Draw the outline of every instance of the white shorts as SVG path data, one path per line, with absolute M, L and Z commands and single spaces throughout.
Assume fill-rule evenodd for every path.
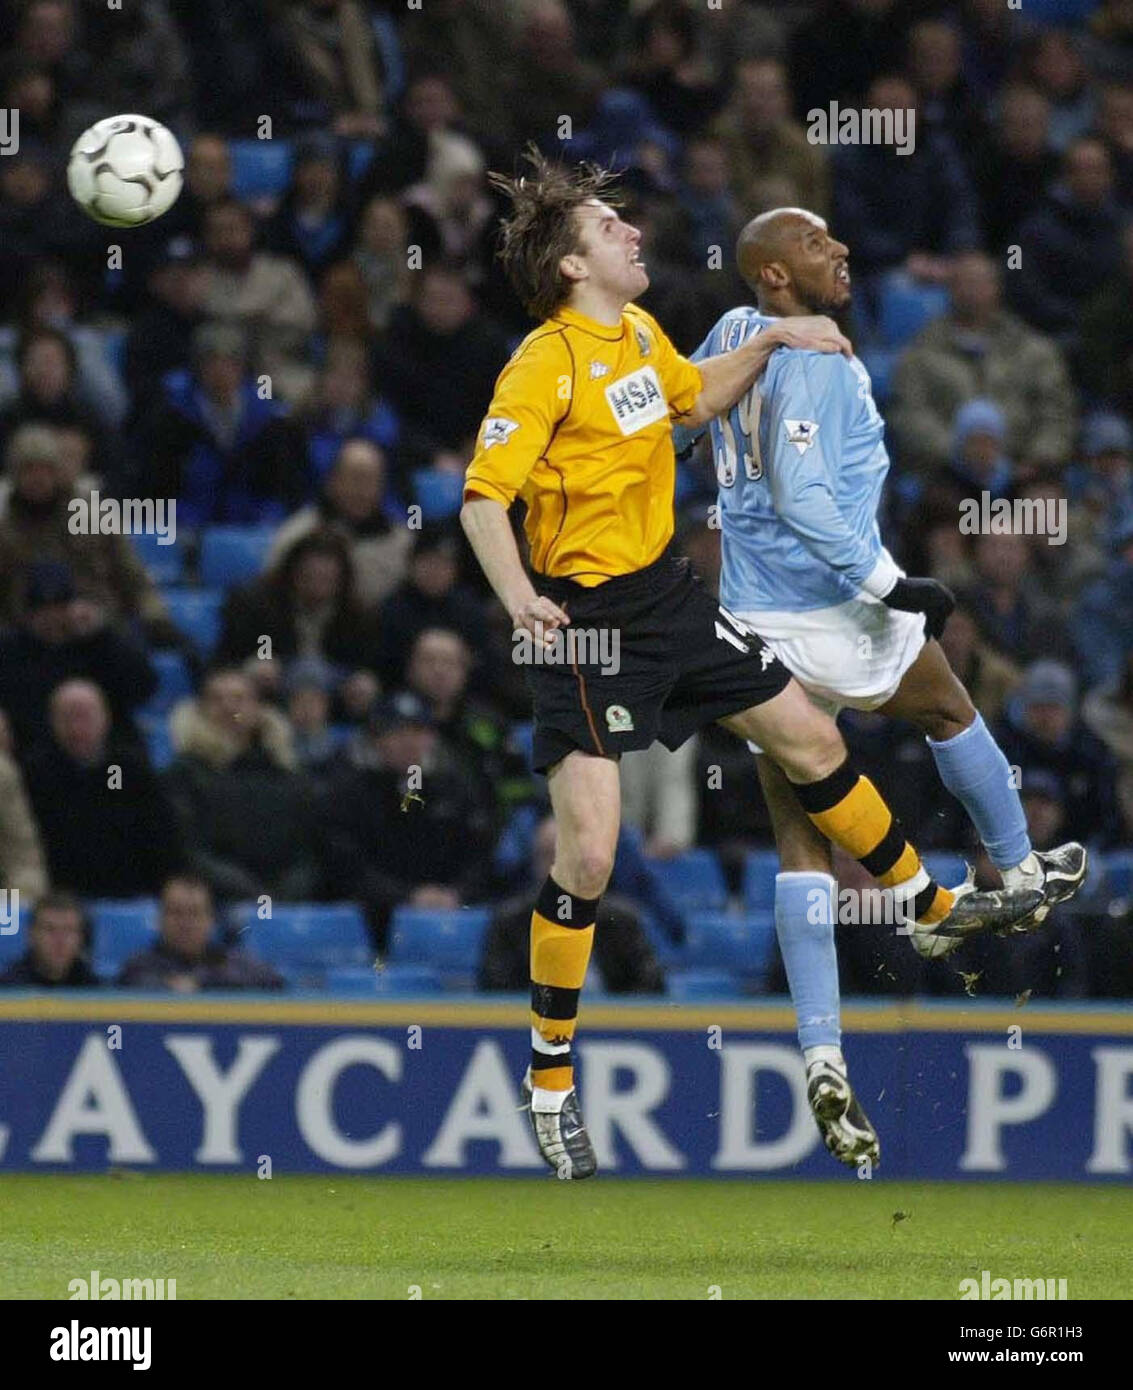
M 879 601 L 866 598 L 853 600 L 830 608 L 793 613 L 765 611 L 743 612 L 734 615 L 750 631 L 757 634 L 802 685 L 815 705 L 834 716 L 844 707 L 871 711 L 888 702 L 925 644 L 925 615 L 892 609 Z M 749 742 L 752 752 L 762 751 Z

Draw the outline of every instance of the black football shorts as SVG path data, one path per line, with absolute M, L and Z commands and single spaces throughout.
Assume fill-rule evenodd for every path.
M 766 646 L 719 605 L 687 561 L 668 550 L 649 567 L 588 588 L 568 580 L 534 576 L 536 591 L 563 607 L 570 620 L 550 652 L 541 653 L 534 642 L 518 640 L 513 654 L 525 664 L 534 710 L 533 764 L 543 773 L 574 749 L 609 757 L 650 746 L 656 738 L 674 750 L 702 727 L 771 699 L 789 684 L 791 673 Z

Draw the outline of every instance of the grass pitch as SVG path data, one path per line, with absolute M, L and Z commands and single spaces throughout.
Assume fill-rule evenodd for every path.
M 648 1180 L 599 1179 L 575 1185 L 548 1180 L 330 1177 L 129 1174 L 117 1176 L 10 1175 L 0 1178 L 0 1299 L 64 1299 L 73 1278 L 176 1278 L 178 1299 L 407 1299 L 416 1285 L 423 1299 L 707 1299 L 715 1287 L 722 1298 L 956 1299 L 963 1277 L 1066 1277 L 1070 1298 L 1118 1299 L 1133 1296 L 1133 1189 L 1101 1186 L 931 1183 Z

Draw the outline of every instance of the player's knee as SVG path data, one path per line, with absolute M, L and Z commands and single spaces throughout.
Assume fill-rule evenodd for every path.
M 956 691 L 943 692 L 939 699 L 934 700 L 922 717 L 921 724 L 927 736 L 937 742 L 943 742 L 958 736 L 974 722 L 977 712 L 966 692 L 961 688 Z
M 556 880 L 568 891 L 582 898 L 597 898 L 604 890 L 612 873 L 614 858 L 614 847 L 603 839 L 595 836 L 583 838 L 559 855 L 556 864 L 557 871 Z
M 829 716 L 815 709 L 805 725 L 798 729 L 798 737 L 781 750 L 776 751 L 775 758 L 792 782 L 815 782 L 827 777 L 843 763 L 848 755 L 846 746 L 834 720 Z

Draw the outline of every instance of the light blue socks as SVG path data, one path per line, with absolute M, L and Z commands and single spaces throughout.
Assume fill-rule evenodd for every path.
M 834 937 L 836 882 L 829 874 L 813 872 L 780 872 L 775 879 L 775 926 L 797 1020 L 799 1044 L 809 1062 L 815 1059 L 812 1048 L 839 1050 L 841 1034 L 838 971 Z
M 980 836 L 994 865 L 1001 870 L 1012 869 L 1029 859 L 1031 848 L 1025 817 L 1018 790 L 1012 783 L 1010 767 L 1003 753 L 989 732 L 981 716 L 977 714 L 975 721 L 961 733 L 943 743 L 927 739 L 944 786 L 961 801 Z

